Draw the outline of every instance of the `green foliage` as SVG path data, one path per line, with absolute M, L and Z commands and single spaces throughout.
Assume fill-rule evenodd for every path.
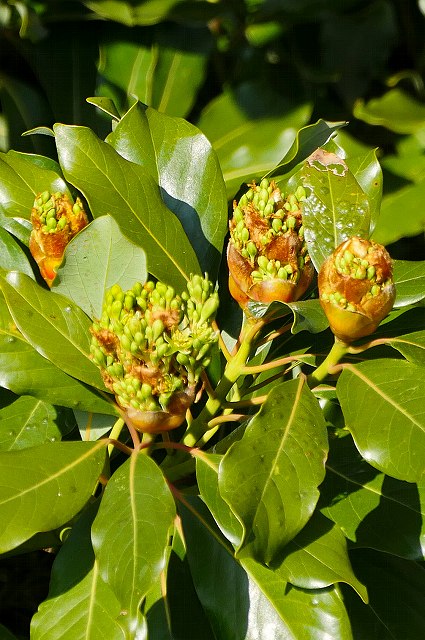
M 22 605 L 20 623 L 7 613 L 8 598 L 0 608 L 1 638 L 140 640 L 298 640 L 423 639 L 425 630 L 422 602 L 425 592 L 425 422 L 422 402 L 425 394 L 425 264 L 423 254 L 425 161 L 423 83 L 422 3 L 348 0 L 331 6 L 320 0 L 265 2 L 93 1 L 66 3 L 42 2 L 10 3 L 0 8 L 0 303 L 0 565 L 6 577 L 16 568 L 20 584 L 4 588 L 12 602 L 29 583 L 35 595 Z M 242 310 L 229 295 L 226 255 L 229 213 L 248 183 L 268 177 L 287 195 L 302 186 L 301 210 L 304 236 L 315 272 L 342 241 L 355 234 L 391 246 L 396 296 L 394 307 L 373 334 L 346 345 L 334 340 L 313 279 L 302 300 L 251 302 Z M 190 389 L 175 413 L 164 411 L 159 424 L 173 429 L 157 434 L 151 417 L 118 404 L 106 368 L 113 349 L 135 356 L 132 374 L 145 363 L 152 393 L 156 349 L 184 376 L 184 366 L 202 367 L 203 386 Z M 46 190 L 81 198 L 90 221 L 67 245 L 49 289 L 29 248 L 33 199 Z M 172 344 L 165 325 L 174 321 L 169 299 L 160 301 L 147 356 L 123 314 L 141 313 L 143 284 L 152 279 L 163 282 L 174 303 L 195 273 L 188 312 L 199 334 Z M 101 320 L 104 296 L 116 284 L 115 316 Z M 130 309 L 123 293 L 137 284 L 140 300 Z M 206 355 L 203 342 L 213 331 L 218 340 Z M 394 68 L 401 49 L 412 68 Z M 213 285 L 207 294 L 199 284 L 205 272 Z M 42 576 L 48 555 L 50 584 Z M 42 594 L 33 586 L 43 578 Z M 18 73 L 11 67 L 19 55 Z

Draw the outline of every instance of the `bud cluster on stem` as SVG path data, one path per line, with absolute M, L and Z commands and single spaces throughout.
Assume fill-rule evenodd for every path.
M 341 243 L 323 264 L 319 272 L 318 281 L 320 302 L 326 314 L 334 335 L 343 342 L 347 343 L 372 333 L 391 310 L 395 299 L 395 288 L 392 277 L 392 261 L 386 249 L 377 243 L 355 236 Z
M 31 221 L 33 228 L 30 238 L 29 248 L 39 267 L 42 276 L 50 287 L 56 275 L 56 270 L 62 260 L 65 247 L 76 234 L 88 224 L 88 219 L 80 199 L 76 199 L 75 203 L 71 202 L 67 194 L 63 194 L 59 192 L 52 193 L 45 191 L 35 198 L 34 205 L 31 212 Z
M 210 361 L 210 349 L 218 337 L 211 324 L 219 304 L 218 294 L 206 276 L 192 275 L 187 284 L 187 290 L 177 296 L 173 287 L 160 282 L 135 283 L 131 289 L 124 291 L 116 284 L 106 293 L 101 318 L 92 325 L 91 356 L 100 368 L 106 386 L 114 393 L 118 404 L 136 429 L 146 432 L 159 432 L 175 428 L 183 422 L 187 408 L 192 404 L 195 396 L 195 389 L 201 374 Z
M 301 204 L 306 195 L 302 186 L 296 189 L 295 193 L 284 195 L 274 181 L 264 178 L 259 185 L 251 183 L 247 192 L 240 198 L 239 202 L 234 202 L 233 216 L 230 222 L 230 238 L 227 254 L 229 270 L 229 288 L 232 295 L 243 308 L 251 300 L 267 303 L 275 300 L 286 302 L 297 300 L 302 296 L 312 281 L 314 271 L 304 238 L 304 230 L 302 222 Z

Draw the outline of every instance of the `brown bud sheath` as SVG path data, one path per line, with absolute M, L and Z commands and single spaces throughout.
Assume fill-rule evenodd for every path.
M 395 288 L 392 278 L 392 261 L 387 251 L 382 245 L 355 236 L 343 242 L 323 264 L 319 272 L 318 281 L 320 302 L 325 312 L 334 335 L 343 342 L 348 343 L 373 333 L 392 308 L 395 298 Z

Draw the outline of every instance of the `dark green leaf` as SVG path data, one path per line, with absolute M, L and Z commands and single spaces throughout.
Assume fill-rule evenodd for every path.
M 422 640 L 425 634 L 425 618 L 423 606 L 423 602 L 425 595 L 425 571 L 423 567 L 414 562 L 366 550 L 360 550 L 352 553 L 352 562 L 355 570 L 359 577 L 367 586 L 370 599 L 369 605 L 364 605 L 359 599 L 344 591 L 344 597 L 352 624 L 354 637 L 358 640 L 369 640 L 377 638 L 381 640 Z
M 141 452 L 135 452 L 114 474 L 108 483 L 99 511 L 92 528 L 92 539 L 101 577 L 113 590 L 123 609 L 127 612 L 121 623 L 128 633 L 136 628 L 141 622 L 139 607 L 142 600 L 159 578 L 165 567 L 169 537 L 175 516 L 175 504 L 164 477 L 155 462 Z
M 321 487 L 320 509 L 325 515 L 339 525 L 347 538 L 357 547 L 369 547 L 414 560 L 423 559 L 425 552 L 425 481 L 421 480 L 417 485 L 395 479 L 385 475 L 366 463 L 354 445 L 350 436 L 332 441 L 327 466 L 327 475 Z
M 73 527 L 69 536 L 57 555 L 53 567 L 48 599 L 41 604 L 31 623 L 31 637 L 35 640 L 55 640 L 59 637 L 63 640 L 101 640 L 124 640 L 124 633 L 116 621 L 120 613 L 119 603 L 112 591 L 101 579 L 90 542 L 90 527 L 97 505 L 93 504 L 86 510 Z
M 341 529 L 319 513 L 315 513 L 304 528 L 286 547 L 284 558 L 276 571 L 282 578 L 294 585 L 306 589 L 319 589 L 340 582 L 345 582 L 353 587 L 364 601 L 367 602 L 367 590 L 356 577 L 351 566 L 347 550 L 346 540 Z
M 135 104 L 122 119 L 107 140 L 123 157 L 144 167 L 161 187 L 161 195 L 166 205 L 179 219 L 196 252 L 202 270 L 214 278 L 219 265 L 224 239 L 227 229 L 227 201 L 224 183 L 217 157 L 210 144 L 200 130 L 184 120 L 161 114 L 152 109 L 145 109 L 139 104 Z
M 380 216 L 373 234 L 373 239 L 378 242 L 385 245 L 392 243 L 404 237 L 417 235 L 424 230 L 424 216 L 421 204 L 425 197 L 425 180 L 416 184 L 403 187 L 394 192 L 383 197 Z
M 7 523 L 0 533 L 0 548 L 2 553 L 16 547 L 36 533 L 55 529 L 77 514 L 89 499 L 104 465 L 106 443 L 55 442 L 16 451 L 0 452 L 0 514 L 2 522 Z
M 29 396 L 21 396 L 15 402 L 0 410 L 0 450 L 4 450 L 21 449 L 42 444 L 46 442 L 60 440 L 63 435 L 59 425 L 56 422 L 57 414 L 55 408 L 51 405 Z
M 23 335 L 39 353 L 68 374 L 101 390 L 105 390 L 99 369 L 90 358 L 90 321 L 80 308 L 64 296 L 45 290 L 28 277 L 17 272 L 9 272 L 5 279 L 2 279 L 2 289 L 14 321 L 16 325 Z
M 395 260 L 393 267 L 393 276 L 396 287 L 396 296 L 395 307 L 401 307 L 418 302 L 425 298 L 425 261 L 413 261 Z
M 262 303 L 252 302 L 248 302 L 248 309 L 251 314 L 258 318 L 267 318 L 267 322 L 286 316 L 288 307 L 293 312 L 293 321 L 291 329 L 292 334 L 296 334 L 304 330 L 314 333 L 318 333 L 326 329 L 329 325 L 328 321 L 321 307 L 319 300 L 316 299 L 312 300 L 300 301 L 289 303 L 273 302 L 267 305 Z
M 421 331 L 415 332 L 390 340 L 389 344 L 399 351 L 409 361 L 420 366 L 425 366 L 425 330 Z
M 118 225 L 111 216 L 102 216 L 91 223 L 86 227 L 67 245 L 62 264 L 53 283 L 52 290 L 67 297 L 80 307 L 89 317 L 100 319 L 105 291 L 115 284 L 119 284 L 124 291 L 132 287 L 135 282 L 145 283 L 147 278 L 146 259 L 144 251 L 122 235 Z
M 234 444 L 221 461 L 219 469 L 219 491 L 243 525 L 244 531 L 243 545 L 249 544 L 255 557 L 266 563 L 276 562 L 286 544 L 301 530 L 313 513 L 319 494 L 317 488 L 324 476 L 324 464 L 327 453 L 327 435 L 323 415 L 315 398 L 306 385 L 304 378 L 278 384 L 270 393 L 266 401 L 248 426 L 242 439 Z
M 110 214 L 115 218 L 124 234 L 146 251 L 149 270 L 155 277 L 179 288 L 185 285 L 186 279 L 192 273 L 199 272 L 199 266 L 194 252 L 177 218 L 167 209 L 162 200 L 159 188 L 145 169 L 124 159 L 107 144 L 98 139 L 93 132 L 83 127 L 71 127 L 63 125 L 55 125 L 54 129 L 60 162 L 66 178 L 80 190 L 87 199 L 94 217 Z
M 411 482 L 420 481 L 424 473 L 425 427 L 423 404 L 425 393 L 425 376 L 423 368 L 405 361 L 385 359 L 379 360 L 366 361 L 357 365 L 346 365 L 337 383 L 337 390 L 347 427 L 352 434 L 358 448 L 365 460 L 378 469 L 393 477 Z
M 350 626 L 341 597 L 335 589 L 312 590 L 306 591 L 291 586 L 277 573 L 250 559 L 243 560 L 243 567 L 238 563 L 211 519 L 204 505 L 200 501 L 190 501 L 191 511 L 182 507 L 181 512 L 185 537 L 187 541 L 187 553 L 197 594 L 207 614 L 216 637 L 225 640 L 293 640 L 297 639 L 312 640 L 326 636 L 340 640 L 351 640 Z
M 319 149 L 305 164 L 300 173 L 301 178 L 309 193 L 303 203 L 303 222 L 308 250 L 317 272 L 324 261 L 342 241 L 351 236 L 356 235 L 368 238 L 370 222 L 370 208 L 368 198 L 349 169 L 345 161 L 335 154 Z

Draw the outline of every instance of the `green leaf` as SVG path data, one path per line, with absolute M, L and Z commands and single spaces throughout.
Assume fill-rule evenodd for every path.
M 7 271 L 13 269 L 24 273 L 30 277 L 34 278 L 33 272 L 27 257 L 24 252 L 19 246 L 11 235 L 4 229 L 0 226 L 0 268 L 1 268 Z
M 108 483 L 100 508 L 92 527 L 92 539 L 101 577 L 111 587 L 119 601 L 122 609 L 127 612 L 121 623 L 128 633 L 140 624 L 140 603 L 158 579 L 165 566 L 169 538 L 175 515 L 175 505 L 167 484 L 161 472 L 154 461 L 142 453 L 136 451 L 114 474 Z
M 111 99 L 104 97 L 90 97 L 85 100 L 90 104 L 94 105 L 102 111 L 109 115 L 113 120 L 119 121 L 120 115 L 114 103 Z M 52 133 L 54 135 L 53 130 Z
M 206 137 L 193 125 L 179 118 L 173 118 L 144 107 L 137 102 L 123 117 L 111 135 L 106 139 L 124 158 L 143 166 L 160 186 L 162 197 L 166 205 L 177 217 L 196 252 L 202 270 L 214 278 L 219 266 L 228 220 L 226 190 L 217 157 Z
M 385 245 L 395 242 L 401 238 L 416 235 L 423 232 L 425 226 L 424 221 L 424 214 L 421 204 L 425 197 L 425 180 L 416 184 L 406 186 L 396 191 L 385 196 L 382 201 L 381 213 L 376 227 L 373 234 L 373 238 L 375 241 Z
M 396 133 L 403 134 L 413 133 L 424 127 L 425 123 L 425 106 L 400 89 L 396 88 L 390 90 L 381 97 L 372 99 L 366 105 L 361 99 L 355 104 L 353 112 L 355 117 L 371 125 L 377 125 L 382 126 Z
M 90 526 L 98 504 L 94 503 L 86 510 L 73 527 L 70 534 L 56 556 L 53 566 L 48 597 L 40 606 L 31 623 L 31 637 L 35 640 L 55 640 L 59 637 L 63 640 L 100 640 L 124 640 L 124 633 L 116 621 L 120 613 L 120 605 L 112 591 L 101 579 L 90 541 Z
M 109 213 L 114 217 L 124 234 L 144 249 L 147 255 L 149 271 L 156 277 L 177 288 L 182 288 L 190 274 L 199 272 L 199 266 L 194 252 L 178 220 L 165 206 L 161 198 L 159 188 L 145 169 L 124 159 L 107 144 L 98 139 L 92 131 L 84 127 L 71 127 L 59 124 L 54 127 L 59 158 L 66 178 L 83 193 L 89 203 L 91 211 L 95 218 Z
M 241 524 L 231 510 L 228 504 L 224 501 L 219 492 L 218 481 L 218 475 L 219 465 L 223 457 L 222 455 L 201 453 L 203 455 L 196 458 L 196 475 L 200 494 L 203 500 L 208 507 L 223 535 L 235 545 L 240 545 L 243 536 L 243 532 Z
M 0 450 L 6 451 L 16 449 L 21 449 L 42 444 L 49 441 L 61 440 L 63 434 L 59 425 L 55 422 L 57 415 L 55 408 L 51 405 L 29 396 L 21 396 L 11 404 L 0 410 Z
M 119 88 L 126 98 L 134 97 L 147 105 L 170 115 L 184 117 L 190 112 L 204 78 L 208 52 L 212 43 L 212 33 L 206 28 L 193 27 L 169 23 L 149 30 L 139 30 L 135 33 L 118 28 L 115 24 L 103 40 L 100 49 L 101 60 L 100 71 L 101 75 L 107 82 L 112 84 L 114 89 Z
M 112 415 L 103 415 L 99 413 L 93 413 L 74 409 L 74 414 L 80 433 L 81 439 L 84 441 L 96 441 L 111 430 L 118 416 L 113 417 Z
M 9 272 L 6 278 L 2 279 L 2 289 L 11 314 L 16 325 L 23 335 L 38 352 L 66 373 L 101 390 L 105 390 L 99 369 L 90 358 L 90 334 L 89 329 L 91 324 L 88 318 L 79 307 L 65 297 L 42 288 L 27 276 L 14 272 Z
M 352 553 L 352 562 L 357 575 L 367 586 L 370 598 L 369 605 L 364 605 L 360 600 L 344 590 L 344 597 L 352 625 L 354 637 L 360 639 L 380 638 L 378 640 L 422 640 L 425 634 L 425 617 L 423 607 L 425 576 L 425 570 L 418 563 L 367 550 L 359 550 Z
M 318 333 L 325 330 L 329 325 L 328 321 L 321 307 L 319 300 L 314 299 L 312 300 L 300 301 L 288 303 L 274 302 L 268 304 L 253 302 L 248 302 L 248 309 L 251 314 L 256 317 L 267 318 L 268 322 L 282 317 L 287 316 L 287 307 L 293 312 L 293 321 L 291 329 L 292 334 L 296 334 L 304 330 L 314 333 Z
M 80 307 L 90 318 L 100 318 L 105 291 L 115 284 L 119 284 L 124 291 L 132 287 L 135 282 L 145 283 L 147 278 L 146 258 L 145 251 L 123 236 L 117 223 L 111 216 L 102 216 L 91 223 L 80 232 L 66 247 L 62 264 L 53 283 L 52 290 L 67 297 Z
M 302 590 L 290 585 L 277 573 L 250 559 L 243 559 L 243 566 L 237 562 L 211 519 L 205 506 L 198 500 L 190 499 L 189 508 L 181 507 L 181 514 L 187 547 L 187 554 L 197 594 L 209 619 L 216 638 L 223 640 L 293 640 L 297 639 L 312 640 L 327 636 L 341 640 L 351 640 L 350 625 L 341 597 L 335 589 L 311 590 Z
M 311 156 L 305 164 L 300 173 L 303 184 L 308 190 L 308 194 L 303 203 L 303 223 L 305 230 L 305 237 L 311 259 L 317 271 L 325 260 L 341 242 L 353 235 L 368 237 L 370 222 L 370 210 L 368 198 L 349 169 L 345 161 L 335 154 L 320 149 Z
M 150 25 L 155 24 L 166 18 L 166 17 L 172 10 L 174 6 L 180 4 L 182 0 L 145 0 L 142 2 L 126 2 L 122 0 L 86 0 L 84 4 L 90 9 L 104 19 L 115 21 L 131 27 L 138 25 Z
M 265 177 L 270 178 L 288 173 L 313 153 L 318 148 L 324 146 L 333 135 L 342 127 L 346 126 L 348 122 L 330 122 L 320 119 L 315 123 L 301 128 L 297 133 L 293 143 L 283 158 L 272 171 L 268 172 Z
M 78 513 L 90 498 L 103 467 L 105 458 L 105 442 L 96 443 L 70 442 L 55 442 L 16 451 L 0 452 L 0 516 L 3 522 L 7 524 L 0 533 L 0 549 L 3 553 L 16 547 L 38 532 L 52 530 L 66 522 Z
M 367 462 L 378 469 L 393 477 L 410 482 L 420 481 L 424 471 L 423 457 L 425 448 L 425 425 L 423 403 L 425 392 L 425 377 L 423 369 L 409 362 L 388 359 L 367 361 L 356 365 L 346 365 L 337 383 L 337 393 L 340 401 L 347 427 L 352 434 L 358 449 Z
M 242 182 L 250 182 L 252 178 L 261 176 L 274 167 L 281 157 L 286 155 L 292 147 L 296 132 L 307 123 L 311 113 L 311 104 L 293 97 L 293 93 L 283 98 L 281 94 L 273 90 L 270 84 L 263 81 L 250 81 L 242 84 L 233 91 L 228 90 L 213 100 L 204 110 L 198 123 L 199 127 L 209 139 L 218 155 L 226 184 L 228 197 L 234 197 Z
M 351 436 L 331 441 L 330 454 L 326 465 L 327 475 L 321 486 L 321 495 L 319 505 L 322 513 L 336 523 L 355 547 L 367 547 L 414 560 L 422 560 L 425 554 L 425 479 L 416 484 L 400 481 L 385 475 L 367 464 L 354 445 Z
M 417 303 L 425 298 L 425 261 L 414 261 L 394 260 L 393 269 L 393 277 L 396 287 L 396 296 L 395 307 L 397 308 Z
M 377 150 L 373 149 L 363 154 L 345 158 L 347 165 L 361 188 L 367 196 L 369 205 L 370 215 L 370 226 L 369 233 L 372 233 L 379 219 L 381 207 L 383 184 L 383 175 L 381 166 L 376 155 Z
M 3 624 L 0 624 L 0 637 L 4 640 L 18 640 L 16 636 L 9 631 Z
M 306 385 L 304 378 L 280 383 L 270 392 L 266 401 L 248 426 L 241 440 L 232 445 L 220 464 L 219 473 L 219 485 L 220 493 L 242 524 L 244 529 L 243 546 L 250 545 L 254 557 L 268 564 L 278 560 L 284 546 L 301 530 L 313 513 L 319 494 L 317 487 L 324 478 L 324 464 L 327 453 L 327 436 L 324 418 L 317 401 Z
M 6 154 L 0 154 L 0 204 L 7 215 L 22 217 L 29 220 L 35 197 L 38 193 L 48 190 L 52 192 L 58 191 L 69 193 L 63 178 L 55 172 L 36 165 L 26 154 L 10 151 Z
M 295 586 L 307 589 L 318 589 L 340 582 L 344 582 L 352 586 L 364 601 L 367 602 L 367 592 L 364 586 L 356 577 L 351 566 L 347 550 L 346 539 L 340 528 L 319 513 L 315 513 L 304 528 L 286 547 L 284 558 L 276 571 L 283 579 Z
M 77 409 L 116 415 L 114 406 L 98 395 L 88 387 L 69 376 L 37 352 L 23 337 L 15 328 L 4 299 L 0 295 L 0 385 L 20 395 L 27 394 L 47 402 Z
M 389 344 L 400 352 L 409 361 L 420 366 L 425 366 L 425 330 L 421 331 L 415 332 L 402 336 L 390 340 Z

